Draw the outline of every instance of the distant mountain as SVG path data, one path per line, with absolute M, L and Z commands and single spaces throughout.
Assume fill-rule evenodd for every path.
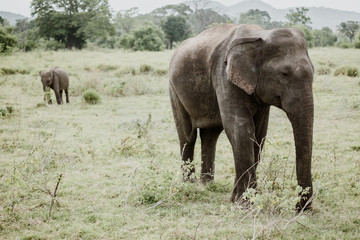
M 289 12 L 289 8 L 285 9 L 277 9 L 268 4 L 263 2 L 260 0 L 245 0 L 230 6 L 226 6 L 218 2 L 214 1 L 210 1 L 204 8 L 210 8 L 219 13 L 229 15 L 230 17 L 238 19 L 239 15 L 252 9 L 258 9 L 262 11 L 267 11 L 271 17 L 272 21 L 286 21 L 285 15 Z M 360 21 L 360 13 L 348 11 L 344 11 L 335 9 L 320 7 L 306 7 L 309 8 L 308 16 L 311 18 L 312 24 L 313 29 L 320 29 L 323 27 L 329 27 L 335 31 L 337 27 L 341 22 L 350 21 Z M 188 2 L 184 2 L 190 6 L 192 5 Z
M 0 16 L 7 20 L 8 20 L 11 25 L 15 25 L 16 24 L 16 20 L 20 19 L 24 19 L 28 18 L 19 14 L 9 13 L 11 12 L 0 11 Z

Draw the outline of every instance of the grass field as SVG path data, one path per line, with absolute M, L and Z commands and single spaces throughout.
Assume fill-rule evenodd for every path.
M 297 215 L 294 206 L 298 199 L 295 173 L 294 144 L 290 123 L 282 110 L 272 108 L 268 134 L 262 160 L 258 169 L 258 194 L 247 192 L 253 204 L 245 209 L 229 202 L 235 174 L 231 148 L 225 134 L 221 135 L 217 146 L 215 183 L 204 186 L 199 183 L 183 183 L 181 179 L 180 158 L 177 136 L 172 116 L 168 94 L 167 66 L 173 52 L 126 52 L 119 50 L 98 50 L 16 53 L 0 58 L 0 239 L 360 239 L 360 77 L 334 76 L 336 69 L 350 66 L 360 68 L 360 50 L 330 48 L 310 49 L 310 55 L 316 70 L 314 85 L 315 115 L 313 158 L 313 179 L 315 191 L 314 211 Z M 67 70 L 70 76 L 70 104 L 59 105 L 44 105 L 42 88 L 38 72 L 57 65 Z M 102 99 L 99 104 L 88 104 L 83 101 L 82 94 L 86 89 L 94 89 Z M 195 164 L 198 175 L 200 168 L 199 143 L 196 145 Z

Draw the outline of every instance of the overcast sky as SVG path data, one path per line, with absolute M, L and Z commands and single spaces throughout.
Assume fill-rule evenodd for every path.
M 278 9 L 303 6 L 308 7 L 325 7 L 343 10 L 359 12 L 360 14 L 360 0 L 261 0 L 267 3 Z M 168 4 L 177 4 L 185 1 L 183 0 L 109 0 L 110 5 L 113 11 L 117 12 L 117 11 L 131 8 L 132 7 L 139 7 L 142 13 L 146 13 L 156 8 L 164 6 Z M 0 11 L 6 11 L 19 14 L 26 16 L 30 16 L 30 6 L 31 0 L 0 0 Z M 243 0 L 217 0 L 225 5 L 230 6 L 242 1 Z

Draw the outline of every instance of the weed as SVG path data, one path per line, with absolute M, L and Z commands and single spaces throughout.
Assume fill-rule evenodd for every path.
M 0 117 L 3 118 L 7 117 L 13 114 L 15 110 L 14 107 L 10 106 L 5 106 L 7 107 L 0 108 Z
M 150 112 L 148 115 L 148 119 L 142 124 L 138 122 L 137 125 L 137 129 L 138 129 L 137 133 L 137 137 L 140 138 L 147 137 L 149 132 L 149 127 L 151 123 L 151 120 L 152 116 Z
M 97 69 L 100 71 L 105 72 L 114 71 L 118 69 L 120 67 L 112 65 L 107 65 L 101 64 L 97 66 Z
M 100 101 L 100 97 L 98 93 L 95 90 L 90 89 L 86 90 L 83 94 L 83 98 L 86 103 L 91 104 L 98 104 Z
M 20 74 L 25 75 L 23 74 L 28 74 L 31 72 L 28 70 L 21 69 L 5 68 L 1 68 L 0 71 L 0 75 L 11 75 Z
M 318 75 L 326 75 L 331 73 L 331 69 L 328 67 L 323 66 L 318 68 L 317 67 L 317 71 Z
M 334 73 L 334 76 L 345 75 L 349 76 L 350 77 L 357 77 L 359 73 L 358 68 L 356 67 L 348 67 L 350 66 L 346 67 L 337 68 Z
M 164 76 L 168 74 L 168 71 L 167 70 L 163 70 L 162 68 L 162 70 L 158 69 L 155 71 L 154 70 L 154 74 L 160 76 Z
M 142 73 L 148 73 L 154 70 L 153 67 L 147 64 L 142 64 L 139 68 L 139 72 Z

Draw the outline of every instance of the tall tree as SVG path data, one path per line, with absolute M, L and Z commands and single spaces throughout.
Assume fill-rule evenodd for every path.
M 136 18 L 135 18 L 139 13 L 139 9 L 136 7 L 125 10 L 118 11 L 114 19 L 115 25 L 117 29 L 118 32 L 130 33 L 132 29 L 133 29 L 136 22 Z
M 349 38 L 350 42 L 352 42 L 356 34 L 360 29 L 360 23 L 356 21 L 346 21 L 348 22 L 343 22 L 338 26 L 338 30 L 343 34 Z
M 265 28 L 269 28 L 270 24 L 271 18 L 267 11 L 262 11 L 258 9 L 250 9 L 248 12 L 240 14 L 239 23 L 242 24 L 255 24 Z
M 288 21 L 288 25 L 293 26 L 302 25 L 308 27 L 306 28 L 310 28 L 311 20 L 311 18 L 307 16 L 307 12 L 310 10 L 307 8 L 302 7 L 300 8 L 296 8 L 296 10 L 292 9 L 289 10 L 289 13 L 285 14 L 287 15 L 285 16 Z
M 169 48 L 172 49 L 174 40 L 175 41 L 180 41 L 186 39 L 189 35 L 190 31 L 190 27 L 187 23 L 187 21 L 185 17 L 181 16 L 170 16 L 166 18 L 166 19 L 162 24 L 162 28 L 169 42 Z
M 52 38 L 60 42 L 64 43 L 66 47 L 70 49 L 73 47 L 80 49 L 84 47 L 87 39 L 93 39 L 99 37 L 103 37 L 109 34 L 113 34 L 114 30 L 113 26 L 110 22 L 111 14 L 109 7 L 108 0 L 34 0 L 31 2 L 32 16 L 36 16 L 36 23 L 39 28 L 39 34 L 44 37 L 48 38 Z

